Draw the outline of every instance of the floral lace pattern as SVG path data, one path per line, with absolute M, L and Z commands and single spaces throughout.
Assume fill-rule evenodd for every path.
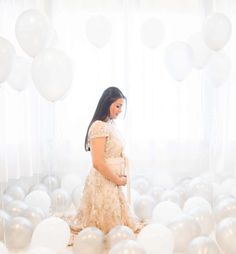
M 105 149 L 105 158 L 112 158 L 121 157 L 123 156 L 124 144 L 115 125 L 112 121 L 104 122 L 99 120 L 94 122 L 91 126 L 89 130 L 88 139 L 88 143 L 90 143 L 90 140 L 94 138 L 101 137 L 107 137 Z
M 70 221 L 71 229 L 75 232 L 87 227 L 94 226 L 100 229 L 105 233 L 109 232 L 110 229 L 117 225 L 124 225 L 128 226 L 134 230 L 136 230 L 136 225 L 135 218 L 131 213 L 128 204 L 121 187 L 108 180 L 94 168 L 91 168 L 90 172 L 86 180 L 80 207 L 77 212 L 77 215 Z M 120 171 L 124 164 L 124 161 L 122 157 L 123 151 L 123 144 L 116 131 L 115 125 L 111 122 L 95 121 L 90 128 L 89 133 L 89 142 L 92 138 L 101 137 L 107 137 L 105 147 L 105 157 L 110 168 L 115 171 Z

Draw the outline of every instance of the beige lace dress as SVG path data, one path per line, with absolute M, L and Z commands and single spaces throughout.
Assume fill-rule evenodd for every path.
M 86 180 L 80 207 L 77 212 L 77 214 L 70 223 L 72 232 L 76 233 L 86 227 L 94 226 L 100 229 L 105 233 L 109 232 L 110 229 L 117 225 L 125 225 L 136 231 L 137 227 L 136 219 L 130 211 L 128 203 L 123 192 L 123 189 L 107 179 L 97 170 L 92 167 Z M 96 121 L 90 126 L 88 137 L 88 143 L 92 138 L 102 137 L 106 137 L 105 152 L 105 158 L 106 162 L 110 168 L 112 170 L 118 174 L 123 174 L 126 169 L 126 160 L 123 154 L 123 143 L 117 130 L 114 122 L 110 121 L 106 122 L 100 121 Z

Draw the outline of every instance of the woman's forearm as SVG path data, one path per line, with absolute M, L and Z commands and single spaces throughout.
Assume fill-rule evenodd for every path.
M 112 171 L 105 162 L 101 161 L 99 162 L 95 162 L 93 163 L 93 167 L 97 170 L 106 178 L 116 184 L 118 184 L 119 180 L 119 176 L 116 174 L 112 172 Z

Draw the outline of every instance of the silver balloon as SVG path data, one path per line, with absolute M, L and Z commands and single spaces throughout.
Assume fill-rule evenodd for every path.
M 200 236 L 198 237 L 193 239 L 189 244 L 187 249 L 187 253 L 185 254 L 220 254 L 220 251 L 217 245 L 213 240 L 208 237 L 204 236 Z
M 45 185 L 50 192 L 60 187 L 60 182 L 58 178 L 58 177 L 50 175 L 47 175 L 43 177 L 41 181 L 41 183 Z
M 136 177 L 131 181 L 132 187 L 142 195 L 147 193 L 149 190 L 151 184 L 150 183 L 148 179 L 144 176 L 138 176 Z
M 220 204 L 218 203 L 220 203 L 225 200 L 228 199 L 229 199 L 233 200 L 234 198 L 233 196 L 226 194 L 220 194 L 216 195 L 213 199 L 212 206 L 214 208 Z
M 134 211 L 137 216 L 143 221 L 147 221 L 151 219 L 153 210 L 155 205 L 155 201 L 154 200 L 151 196 L 147 195 L 142 195 L 136 199 L 133 206 L 134 206 Z
M 110 248 L 111 248 L 119 242 L 123 240 L 135 240 L 136 237 L 132 230 L 129 227 L 121 225 L 119 225 L 111 229 L 107 235 L 107 243 L 109 247 Z
M 175 241 L 174 251 L 185 251 L 190 241 L 194 238 L 200 235 L 201 230 L 199 225 L 198 224 L 191 216 L 185 215 L 179 215 L 173 220 L 168 224 L 168 228 L 172 231 Z
M 61 189 L 57 189 L 53 191 L 51 197 L 52 202 L 51 204 L 52 210 L 54 213 L 57 212 L 62 212 L 66 210 L 70 205 L 71 204 L 71 200 L 69 195 L 66 190 Z
M 77 208 L 79 207 L 83 192 L 83 187 L 79 186 L 77 186 L 77 188 L 76 186 L 72 192 L 72 201 L 76 209 Z
M 216 238 L 217 242 L 225 254 L 235 254 L 236 252 L 236 241 L 235 243 L 236 235 L 236 218 L 234 217 L 235 218 L 230 217 L 223 220 L 217 225 L 216 230 Z
M 233 200 L 231 199 L 235 199 L 231 196 L 226 194 L 219 194 L 221 195 L 216 195 L 213 199 L 213 205 L 212 203 L 213 208 L 214 208 L 219 205 L 219 203 L 223 201 L 224 200 L 229 199 Z
M 220 202 L 219 202 L 217 206 L 214 207 L 214 212 L 216 220 L 216 222 L 218 222 L 228 217 L 236 217 L 236 199 L 232 198 L 228 198 L 224 199 Z
M 142 246 L 140 244 L 133 240 L 123 240 L 114 246 L 109 252 L 109 254 L 146 254 L 146 252 Z
M 155 186 L 150 190 L 150 194 L 154 199 L 156 203 L 160 202 L 161 198 L 161 196 L 165 190 L 164 187 L 160 186 Z
M 23 214 L 28 207 L 28 205 L 22 201 L 17 200 L 13 200 L 8 206 L 6 209 L 6 210 L 10 215 L 14 217 L 23 216 Z
M 73 252 L 76 254 L 80 254 L 78 253 L 85 254 L 102 254 L 104 250 L 104 233 L 100 230 L 95 227 L 87 227 L 79 233 L 75 239 L 73 248 Z
M 193 179 L 189 182 L 187 189 L 188 198 L 189 197 L 197 196 L 205 198 L 210 204 L 212 203 L 213 195 L 213 188 L 212 184 L 208 182 L 204 179 L 199 177 L 197 177 Z
M 0 243 L 1 241 L 4 242 L 4 238 L 6 237 L 4 237 L 6 224 L 10 221 L 10 217 L 11 218 L 9 214 L 3 210 L 0 210 Z
M 23 216 L 29 220 L 29 222 L 30 220 L 34 229 L 45 217 L 46 219 L 46 215 L 45 213 L 41 208 L 35 207 L 30 207 L 23 212 Z
M 5 194 L 6 194 L 12 197 L 13 199 L 18 200 L 23 200 L 25 196 L 25 192 L 23 188 L 19 186 L 15 185 L 13 185 L 9 187 L 5 190 Z
M 35 190 L 40 190 L 44 191 L 48 193 L 48 188 L 43 184 L 38 184 L 31 186 L 31 187 L 29 191 L 29 193 Z
M 33 177 L 21 177 L 21 178 L 17 180 L 16 185 L 20 187 L 24 190 L 25 194 L 29 192 L 30 189 L 34 182 L 34 181 Z
M 7 208 L 9 205 L 13 200 L 14 199 L 10 196 L 5 194 L 3 195 L 2 195 L 1 199 L 2 197 L 2 199 L 0 203 L 0 208 L 4 209 L 8 209 Z
M 170 201 L 175 203 L 179 206 L 182 207 L 183 203 L 182 202 L 180 196 L 176 191 L 172 190 L 167 190 L 162 194 L 161 198 L 161 201 Z
M 30 243 L 32 234 L 33 232 L 33 228 L 32 224 L 28 219 L 21 217 L 14 217 L 6 226 L 6 245 L 8 249 L 13 250 L 22 250 L 26 248 Z
M 205 208 L 204 208 L 198 207 L 200 208 L 193 208 L 188 214 L 194 218 L 194 219 L 199 225 L 201 229 L 201 234 L 204 235 L 208 235 L 213 231 L 215 224 L 214 216 L 212 212 Z
M 183 205 L 187 198 L 186 188 L 185 190 L 184 186 L 178 186 L 180 185 L 176 186 L 173 188 L 173 192 L 174 191 L 179 195 L 180 199 L 180 204 L 181 204 Z

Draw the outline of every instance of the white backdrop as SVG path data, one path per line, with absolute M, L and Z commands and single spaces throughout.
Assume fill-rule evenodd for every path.
M 118 121 L 127 144 L 127 152 L 131 160 L 133 174 L 145 174 L 157 183 L 170 184 L 170 176 L 177 180 L 183 177 L 195 176 L 201 173 L 214 172 L 223 176 L 235 175 L 236 123 L 236 75 L 234 66 L 236 57 L 235 15 L 236 5 L 235 1 L 207 1 L 204 6 L 201 1 L 183 1 L 176 6 L 167 1 L 115 1 L 103 2 L 99 5 L 92 1 L 65 1 L 8 1 L 0 0 L 0 35 L 12 42 L 18 55 L 26 56 L 16 41 L 14 29 L 16 19 L 22 11 L 34 7 L 46 12 L 57 34 L 53 39 L 52 46 L 64 50 L 72 58 L 74 75 L 72 86 L 69 93 L 62 99 L 54 103 L 48 102 L 37 93 L 32 81 L 24 92 L 18 92 L 9 87 L 7 82 L 0 84 L 0 171 L 1 181 L 52 171 L 61 174 L 75 171 L 85 176 L 90 164 L 90 157 L 83 148 L 86 129 L 102 91 L 107 87 L 113 85 L 120 87 L 128 99 L 126 116 Z M 231 71 L 227 80 L 217 88 L 209 80 L 207 71 L 193 69 L 184 81 L 178 82 L 171 78 L 167 71 L 163 60 L 166 48 L 174 41 L 188 41 L 190 36 L 201 30 L 205 17 L 211 11 L 223 12 L 230 18 L 233 28 L 232 36 L 226 47 L 222 50 L 231 60 Z M 112 25 L 112 32 L 110 40 L 104 48 L 98 48 L 89 42 L 86 36 L 86 22 L 95 15 L 104 15 Z M 165 26 L 165 36 L 159 47 L 152 49 L 145 46 L 140 37 L 140 30 L 144 21 L 152 17 L 158 18 Z

